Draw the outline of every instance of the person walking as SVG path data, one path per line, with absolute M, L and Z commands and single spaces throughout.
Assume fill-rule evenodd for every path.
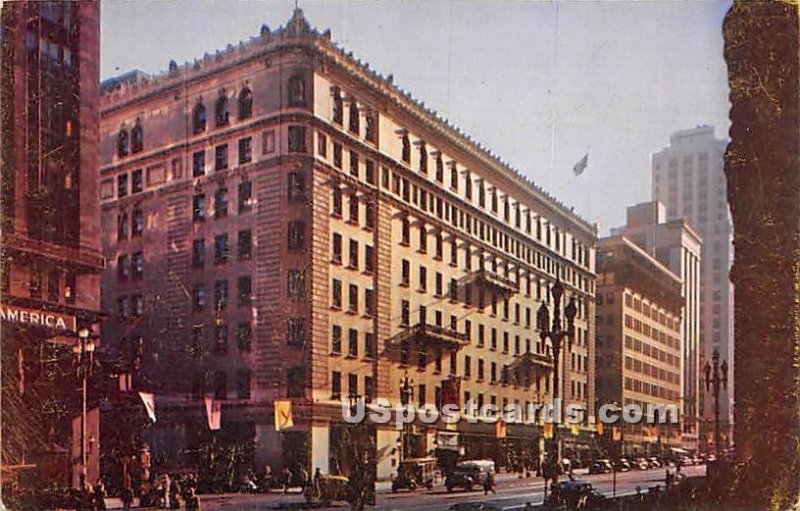
M 98 479 L 94 487 L 94 510 L 105 510 L 107 509 L 105 501 L 107 494 L 104 484 L 101 478 Z
M 494 488 L 494 474 L 490 470 L 487 474 L 484 480 L 484 494 L 487 495 L 490 491 L 494 494 L 496 494 L 496 490 Z
M 283 471 L 283 492 L 284 494 L 288 493 L 289 489 L 291 483 L 292 473 L 288 466 L 284 466 Z

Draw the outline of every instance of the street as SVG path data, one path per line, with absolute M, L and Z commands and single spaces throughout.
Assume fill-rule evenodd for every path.
M 420 511 L 446 511 L 454 502 L 489 501 L 500 503 L 504 509 L 514 510 L 521 509 L 527 503 L 541 504 L 544 499 L 542 478 L 526 479 L 514 479 L 509 475 L 502 475 L 498 477 L 496 495 L 484 496 L 482 491 L 448 493 L 442 486 L 437 486 L 431 491 L 388 493 L 379 493 L 376 506 L 370 509 L 389 511 L 397 510 Z M 204 510 L 256 510 L 297 508 L 305 501 L 298 494 L 230 495 L 204 495 L 202 501 Z M 616 495 L 633 494 L 639 485 L 644 493 L 650 487 L 657 485 L 664 486 L 665 468 L 651 470 L 622 472 L 617 474 Z M 587 475 L 577 474 L 576 478 L 589 480 L 597 490 L 611 498 L 613 490 L 613 474 Z M 686 477 L 705 476 L 705 465 L 682 467 L 682 472 Z M 329 508 L 315 508 L 318 509 L 347 509 L 347 503 L 338 502 Z M 674 473 L 675 468 L 670 466 L 670 471 Z

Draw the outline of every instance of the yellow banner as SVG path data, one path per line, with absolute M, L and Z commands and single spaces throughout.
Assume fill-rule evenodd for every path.
M 292 411 L 292 402 L 288 400 L 277 400 L 274 402 L 275 412 L 275 427 L 276 431 L 292 428 L 293 426 Z
M 544 438 L 548 439 L 552 439 L 553 437 L 553 424 L 551 423 L 545 423 L 543 427 L 543 430 Z

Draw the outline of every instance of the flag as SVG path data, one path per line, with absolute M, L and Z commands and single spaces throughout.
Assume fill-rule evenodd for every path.
M 579 435 L 580 431 L 579 425 L 577 424 L 572 424 L 571 427 L 571 434 L 576 436 Z
M 604 432 L 604 425 L 602 421 L 598 420 L 598 421 L 596 424 L 597 433 L 599 436 L 603 436 Z
M 507 434 L 507 428 L 505 422 L 502 420 L 498 420 L 496 423 L 495 432 L 496 434 L 496 438 L 501 439 L 506 438 Z
M 612 440 L 615 441 L 621 441 L 622 439 L 622 432 L 621 427 L 612 427 Z
M 149 418 L 155 423 L 156 421 L 155 409 L 154 394 L 151 393 L 139 392 L 139 395 L 144 405 L 147 412 Z
M 582 174 L 586 168 L 588 164 L 588 153 L 586 153 L 583 158 L 576 163 L 573 168 L 573 173 L 577 176 Z
M 543 427 L 543 435 L 545 439 L 552 439 L 553 437 L 553 424 L 551 423 L 545 423 Z
M 210 430 L 219 430 L 221 425 L 221 401 L 213 400 L 209 395 L 204 398 L 205 407 L 206 407 L 208 425 Z
M 274 402 L 275 416 L 275 430 L 279 431 L 293 427 L 292 408 L 292 402 L 288 400 L 277 400 Z

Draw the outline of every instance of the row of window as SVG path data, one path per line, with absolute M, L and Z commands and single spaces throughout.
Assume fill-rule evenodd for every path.
M 143 210 L 139 207 L 135 207 L 130 214 L 126 211 L 121 211 L 118 216 L 117 221 L 117 240 L 120 241 L 130 238 L 135 238 L 140 237 L 143 235 L 145 223 Z
M 663 400 L 676 401 L 680 399 L 680 392 L 671 389 L 667 389 L 659 385 L 653 384 L 634 378 L 628 378 L 626 377 L 624 382 L 625 390 L 649 395 Z
M 228 329 L 228 325 L 220 321 L 216 321 L 213 330 L 214 335 L 210 350 L 213 354 L 224 354 L 228 352 L 229 334 Z M 242 321 L 237 323 L 236 328 L 236 347 L 239 352 L 250 352 L 252 343 L 252 324 L 248 321 Z M 192 341 L 189 347 L 190 353 L 194 356 L 199 358 L 206 349 L 206 330 L 205 325 L 202 324 L 193 326 L 192 335 Z
M 680 341 L 679 337 L 670 335 L 666 332 L 662 331 L 626 314 L 625 317 L 625 327 L 632 329 L 635 333 L 640 333 L 644 336 L 662 344 L 674 350 L 680 350 Z
M 117 271 L 118 281 L 137 280 L 142 280 L 144 275 L 144 256 L 142 251 L 137 251 L 130 255 L 124 254 L 120 254 L 117 259 Z
M 338 310 L 342 309 L 343 296 L 343 287 L 341 279 L 333 278 L 331 288 L 331 307 Z M 350 283 L 348 290 L 348 300 L 347 313 L 357 315 L 359 312 L 359 289 L 358 285 Z M 375 299 L 373 289 L 364 288 L 364 308 L 363 315 L 366 317 L 372 317 L 375 313 Z
M 230 257 L 229 236 L 227 233 L 219 234 L 214 237 L 214 264 L 217 265 L 228 263 Z M 248 229 L 238 231 L 237 244 L 237 254 L 238 260 L 243 261 L 248 260 L 252 258 L 252 249 L 253 245 L 252 230 Z M 206 255 L 206 240 L 202 238 L 193 240 L 192 249 L 192 267 L 197 269 L 205 267 Z
M 238 186 L 238 200 L 237 209 L 239 216 L 251 212 L 253 207 L 252 181 L 241 181 Z M 229 203 L 227 198 L 228 190 L 225 186 L 221 186 L 215 191 L 214 198 L 214 202 L 213 215 L 215 219 L 220 219 L 227 218 L 229 212 L 228 207 Z M 192 221 L 199 222 L 205 221 L 207 217 L 206 193 L 198 193 L 193 196 L 192 203 Z
M 375 390 L 372 376 L 363 376 L 363 391 L 359 392 L 359 374 L 349 373 L 347 376 L 348 387 L 347 392 L 347 396 L 365 396 L 370 399 L 374 394 Z M 331 395 L 332 399 L 340 399 L 342 396 L 342 373 L 339 371 L 332 371 L 331 376 Z
M 46 300 L 57 304 L 63 298 L 66 303 L 70 304 L 75 303 L 77 292 L 77 278 L 75 273 L 58 268 L 48 268 L 43 265 L 35 263 L 27 267 L 29 272 L 28 289 L 31 298 L 42 300 L 46 283 Z M 2 267 L 0 271 L 0 290 L 5 293 L 10 292 L 11 288 L 11 263 L 8 257 L 2 259 Z
M 192 399 L 197 400 L 203 399 L 209 390 L 214 400 L 225 400 L 229 399 L 228 392 L 227 376 L 227 371 L 215 371 L 207 375 L 202 374 L 194 376 L 192 383 Z M 237 392 L 236 397 L 239 399 L 250 399 L 251 395 L 251 388 L 252 372 L 247 368 L 236 370 L 236 386 Z
M 678 373 L 663 369 L 656 366 L 632 357 L 626 355 L 625 360 L 625 368 L 642 374 L 648 376 L 676 385 L 680 385 L 680 377 Z
M 667 352 L 638 339 L 627 336 L 625 338 L 625 348 L 632 350 L 636 353 L 640 353 L 655 360 L 663 362 L 673 367 L 680 367 L 680 357 Z M 678 346 L 672 348 L 678 350 Z
M 331 257 L 331 263 L 339 265 L 343 264 L 343 239 L 341 234 L 334 232 L 332 236 Z M 360 270 L 360 252 L 359 241 L 350 238 L 348 248 L 348 259 L 347 268 L 355 270 Z M 372 245 L 364 244 L 363 257 L 364 273 L 373 273 L 375 264 L 375 253 Z
M 359 346 L 362 346 L 364 358 L 373 359 L 376 357 L 376 347 L 375 334 L 372 332 L 364 332 L 362 345 L 359 340 L 360 335 L 358 330 L 354 328 L 348 328 L 347 349 L 346 354 L 348 358 L 355 358 L 359 356 Z M 343 329 L 341 325 L 332 325 L 331 355 L 339 355 L 343 354 Z
M 252 303 L 252 283 L 251 278 L 248 274 L 247 276 L 242 276 L 237 279 L 237 305 L 248 305 Z M 229 304 L 228 293 L 228 280 L 217 280 L 214 284 L 214 310 L 218 311 L 226 308 Z M 204 312 L 206 305 L 206 292 L 205 285 L 201 283 L 193 286 L 192 291 L 192 310 L 195 314 Z
M 333 87 L 332 111 L 331 116 L 333 123 L 344 127 L 344 100 L 342 92 L 339 87 Z M 358 103 L 355 99 L 351 99 L 348 111 L 348 121 L 347 125 L 348 131 L 358 137 L 361 135 L 361 112 L 359 108 Z M 363 139 L 368 142 L 375 144 L 377 141 L 378 127 L 377 123 L 378 117 L 370 111 L 364 114 L 364 126 Z

